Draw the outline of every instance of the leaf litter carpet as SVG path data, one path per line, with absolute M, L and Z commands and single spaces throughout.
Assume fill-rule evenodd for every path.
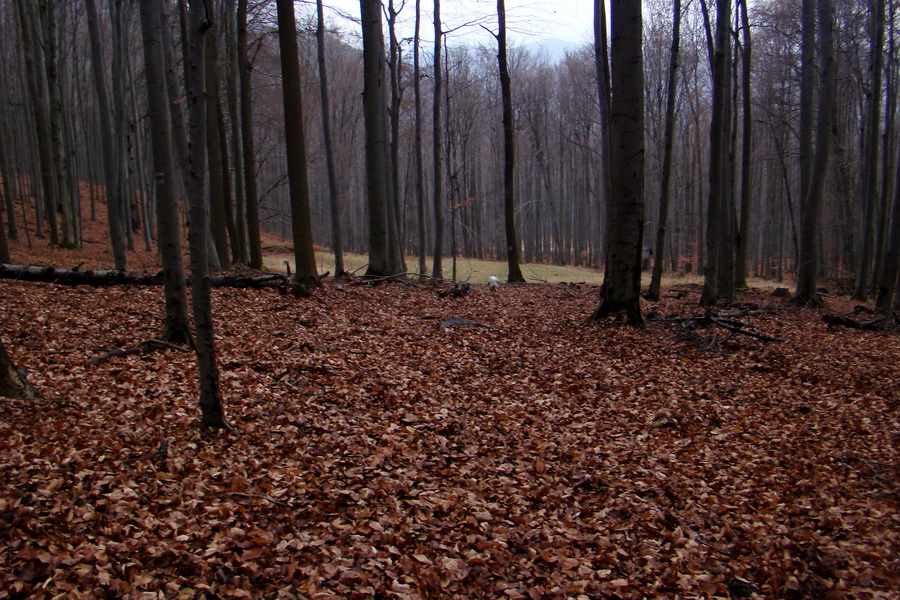
M 599 298 L 592 286 L 504 286 L 497 294 L 478 286 L 464 299 L 439 298 L 436 289 L 388 284 L 375 287 L 330 284 L 301 301 L 272 291 L 216 290 L 214 294 L 221 386 L 234 433 L 206 433 L 199 428 L 195 357 L 176 349 L 112 359 L 94 368 L 89 360 L 111 349 L 135 346 L 161 332 L 162 291 L 154 288 L 92 288 L 0 282 L 0 337 L 44 397 L 31 403 L 0 398 L 0 598 L 799 598 L 897 598 L 900 587 L 900 480 L 898 476 L 900 335 L 827 327 L 816 314 L 753 290 L 739 299 L 773 311 L 743 320 L 760 332 L 786 340 L 773 343 L 706 330 L 710 351 L 678 334 L 676 326 L 655 322 L 642 332 L 615 323 L 583 325 Z M 653 307 L 661 316 L 697 313 L 696 291 L 668 297 Z M 489 327 L 443 327 L 441 321 L 452 317 L 476 321 Z

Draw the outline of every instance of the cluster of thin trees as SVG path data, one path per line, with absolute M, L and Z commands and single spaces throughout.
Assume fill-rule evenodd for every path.
M 820 277 L 849 279 L 859 300 L 875 295 L 879 309 L 889 310 L 897 301 L 900 218 L 896 113 L 895 4 L 892 0 L 758 0 L 655 0 L 594 3 L 595 43 L 558 59 L 508 46 L 505 0 L 497 0 L 495 10 L 453 29 L 441 21 L 440 0 L 360 0 L 360 24 L 325 19 L 327 6 L 282 0 L 105 0 L 9 0 L 0 2 L 0 156 L 5 227 L 0 228 L 0 260 L 9 261 L 6 236 L 67 247 L 81 245 L 81 224 L 105 204 L 116 270 L 128 270 L 128 248 L 157 245 L 166 271 L 167 339 L 192 342 L 181 257 L 181 229 L 188 223 L 195 324 L 207 423 L 225 424 L 218 404 L 207 274 L 231 263 L 262 268 L 261 227 L 280 232 L 293 239 L 296 282 L 317 285 L 314 244 L 332 248 L 340 275 L 344 250 L 367 251 L 373 278 L 415 272 L 441 279 L 445 255 L 507 260 L 509 281 L 522 281 L 520 261 L 605 266 L 605 285 L 595 319 L 623 309 L 639 325 L 640 271 L 654 263 L 650 298 L 658 298 L 663 270 L 704 273 L 704 305 L 731 299 L 750 277 L 796 277 L 798 301 L 815 304 Z M 466 30 L 489 31 L 489 43 L 466 45 Z

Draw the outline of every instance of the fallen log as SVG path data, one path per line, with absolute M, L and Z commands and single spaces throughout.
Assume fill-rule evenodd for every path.
M 96 287 L 105 287 L 117 285 L 146 286 L 163 285 L 163 273 L 150 274 L 111 270 L 94 270 L 62 269 L 30 265 L 14 265 L 0 263 L 0 278 L 22 281 L 50 283 L 73 286 L 84 285 Z M 210 283 L 213 287 L 256 288 L 284 287 L 286 283 L 285 275 L 277 273 L 267 273 L 258 275 L 227 275 L 210 277 Z M 190 277 L 185 282 L 190 286 Z

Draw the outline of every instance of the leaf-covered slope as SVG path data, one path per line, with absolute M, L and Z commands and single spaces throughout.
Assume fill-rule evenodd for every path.
M 194 356 L 174 350 L 119 358 L 91 368 L 87 361 L 111 348 L 134 345 L 159 333 L 163 307 L 159 289 L 93 289 L 1 282 L 0 335 L 45 398 L 34 403 L 0 400 L 0 597 L 191 597 L 324 598 L 628 598 L 641 597 L 890 598 L 900 586 L 897 455 L 900 342 L 897 335 L 827 328 L 813 312 L 773 303 L 757 292 L 745 300 L 772 305 L 775 311 L 748 319 L 761 331 L 788 340 L 777 344 L 735 336 L 717 353 L 703 351 L 661 323 L 647 330 L 581 325 L 598 301 L 591 288 L 506 286 L 494 295 L 479 287 L 463 299 L 439 299 L 435 291 L 391 284 L 373 288 L 331 285 L 299 301 L 270 291 L 218 290 L 214 293 L 223 392 L 236 434 L 205 436 L 198 426 Z M 658 312 L 682 315 L 696 307 L 691 298 L 665 300 Z M 491 328 L 444 328 L 438 323 L 449 317 L 471 319 Z

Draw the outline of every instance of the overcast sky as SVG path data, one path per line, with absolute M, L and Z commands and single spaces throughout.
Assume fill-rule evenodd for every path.
M 511 43 L 518 45 L 542 39 L 560 39 L 580 45 L 592 41 L 593 0 L 506 0 L 507 21 L 508 33 Z M 441 5 L 443 27 L 445 31 L 459 28 L 454 37 L 465 36 L 479 42 L 486 36 L 479 23 L 496 30 L 496 0 L 442 0 Z M 323 0 L 326 7 L 326 18 L 346 29 L 354 25 L 340 18 L 339 12 L 359 18 L 359 0 Z M 422 12 L 422 40 L 431 40 L 433 5 L 433 0 L 421 0 Z M 412 36 L 415 0 L 406 0 L 406 4 L 399 18 L 405 22 L 401 27 L 401 36 Z M 395 6 L 399 6 L 403 0 L 395 0 Z

